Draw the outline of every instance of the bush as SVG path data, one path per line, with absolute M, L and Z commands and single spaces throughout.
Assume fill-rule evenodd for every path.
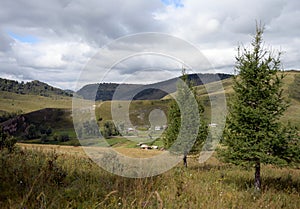
M 56 132 L 53 136 L 53 140 L 55 141 L 59 141 L 59 136 Z
M 120 134 L 113 121 L 106 121 L 104 124 L 104 129 L 102 133 L 105 138 L 108 138 L 112 136 L 116 136 Z
M 66 133 L 59 134 L 55 133 L 53 137 L 53 139 L 54 141 L 65 142 L 69 141 L 70 139 L 69 135 Z
M 48 142 L 50 140 L 48 139 L 46 134 L 42 134 L 41 138 L 41 142 L 44 143 Z
M 15 137 L 11 136 L 3 131 L 2 127 L 0 130 L 0 150 L 4 149 L 4 148 L 8 149 L 9 152 L 12 152 L 14 150 L 15 146 L 15 145 L 17 141 Z
M 59 141 L 62 142 L 70 141 L 68 140 L 70 139 L 68 134 L 61 134 L 59 137 Z
M 23 111 L 19 110 L 18 111 L 10 113 L 11 112 L 5 112 L 4 114 L 0 115 L 0 123 L 6 121 L 19 115 L 23 113 L 21 112 Z
M 52 130 L 51 127 L 49 127 L 41 126 L 39 129 L 41 134 L 43 135 L 46 134 L 48 136 L 52 134 Z
M 25 137 L 28 139 L 34 139 L 39 137 L 38 131 L 35 125 L 31 124 L 25 129 Z

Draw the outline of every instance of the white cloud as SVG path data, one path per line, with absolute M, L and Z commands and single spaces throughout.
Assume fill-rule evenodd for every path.
M 152 1 L 142 1 L 138 0 L 124 1 L 119 0 L 105 1 L 93 0 L 88 2 L 81 0 L 56 0 L 44 2 L 36 0 L 1 1 L 0 20 L 0 76 L 22 80 L 29 80 L 38 79 L 63 88 L 73 88 L 80 73 L 88 61 L 97 52 L 99 48 L 122 36 L 143 32 L 159 32 L 171 34 L 194 44 L 209 60 L 218 72 L 233 72 L 234 58 L 238 44 L 243 43 L 248 44 L 255 31 L 255 20 L 260 20 L 266 25 L 265 36 L 266 45 L 272 45 L 272 49 L 279 49 L 285 51 L 283 58 L 283 63 L 286 68 L 299 69 L 300 57 L 299 47 L 300 27 L 299 17 L 300 13 L 300 4 L 298 0 L 262 0 L 244 1 L 240 0 L 208 1 L 201 0 L 165 1 L 156 0 Z M 134 74 L 139 66 L 151 65 L 149 60 L 139 59 L 120 66 L 113 75 L 112 80 L 123 80 L 120 76 Z M 123 45 L 115 46 L 122 50 L 128 50 L 133 49 L 143 51 L 147 44 L 141 40 L 137 40 L 129 46 Z M 33 43 L 26 43 L 9 36 L 10 32 L 22 37 L 31 37 L 37 41 Z M 161 80 L 162 76 L 148 75 L 149 80 Z M 181 47 L 175 45 L 166 47 L 171 52 Z M 135 78 L 141 82 L 148 80 L 139 75 Z M 110 57 L 102 61 L 102 65 L 109 61 Z

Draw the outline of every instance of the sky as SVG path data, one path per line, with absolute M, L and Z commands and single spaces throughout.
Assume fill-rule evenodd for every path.
M 143 54 L 149 45 L 148 39 L 135 34 L 152 33 L 165 34 L 198 49 L 211 65 L 211 68 L 191 69 L 191 72 L 213 72 L 233 73 L 238 44 L 248 46 L 255 32 L 256 21 L 260 21 L 265 25 L 264 39 L 266 48 L 283 51 L 282 59 L 283 69 L 300 69 L 300 0 L 254 0 L 250 1 L 240 0 L 135 0 L 52 0 L 48 1 L 32 0 L 0 0 L 0 77 L 21 81 L 39 80 L 63 89 L 79 89 L 84 83 L 97 82 L 115 82 L 148 83 L 156 82 L 180 75 L 182 64 L 188 64 L 169 57 L 168 54 L 178 50 L 185 54 L 190 53 L 176 44 L 168 44 L 158 35 L 150 44 L 155 44 L 165 49 L 166 54 L 162 55 L 154 54 Z M 97 74 L 90 74 L 89 78 L 81 82 L 91 66 L 97 69 Z M 124 56 L 132 53 L 130 57 L 115 56 L 115 54 L 123 52 Z M 123 37 L 131 37 L 130 42 L 126 42 Z M 95 65 L 95 58 L 100 64 Z M 114 61 L 114 66 L 108 66 Z

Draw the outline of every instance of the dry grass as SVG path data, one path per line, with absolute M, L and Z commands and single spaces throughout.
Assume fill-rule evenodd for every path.
M 214 156 L 203 164 L 199 164 L 196 157 L 188 157 L 189 167 L 186 169 L 180 164 L 167 172 L 155 177 L 139 179 L 133 179 L 116 176 L 107 172 L 100 168 L 88 158 L 82 157 L 80 147 L 35 146 L 21 145 L 27 149 L 10 154 L 0 151 L 0 166 L 5 169 L 0 170 L 0 208 L 168 208 L 189 208 L 193 209 L 206 208 L 287 208 L 298 209 L 300 204 L 300 170 L 288 168 L 279 169 L 268 165 L 262 167 L 263 189 L 260 195 L 253 193 L 253 170 L 247 170 L 230 165 L 220 163 Z M 131 152 L 139 152 L 142 150 L 131 149 Z
M 105 153 L 105 151 L 109 148 L 99 147 L 91 147 L 85 146 L 84 148 L 80 146 L 65 146 L 53 145 L 33 144 L 17 143 L 17 145 L 23 149 L 26 149 L 39 151 L 51 153 L 51 152 L 55 152 L 60 154 L 64 154 L 73 155 L 81 157 L 88 157 L 86 153 L 86 152 Z M 124 156 L 126 156 L 134 158 L 148 158 L 162 153 L 162 151 L 156 150 L 147 150 L 136 148 L 128 148 L 118 147 L 113 149 Z

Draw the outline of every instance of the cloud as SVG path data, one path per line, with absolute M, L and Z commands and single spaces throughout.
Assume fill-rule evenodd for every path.
M 5 52 L 7 52 L 11 50 L 11 46 L 14 42 L 14 40 L 9 36 L 5 33 L 1 32 L 1 29 L 0 31 L 0 51 Z
M 251 1 L 231 0 L 218 1 L 190 0 L 175 1 L 163 0 L 144 1 L 136 0 L 127 1 L 115 0 L 109 1 L 93 0 L 89 1 L 77 0 L 55 0 L 43 2 L 39 0 L 17 0 L 1 2 L 0 19 L 0 76 L 22 80 L 31 80 L 36 79 L 44 81 L 62 88 L 74 88 L 81 71 L 92 57 L 98 52 L 100 48 L 123 36 L 144 32 L 160 32 L 170 34 L 186 40 L 197 47 L 209 60 L 218 72 L 233 72 L 234 58 L 238 43 L 248 44 L 255 31 L 255 20 L 262 21 L 266 28 L 264 36 L 266 43 L 277 49 L 284 50 L 283 63 L 286 68 L 299 68 L 300 54 L 299 50 L 300 24 L 298 20 L 300 15 L 300 4 L 298 0 L 255 0 Z M 147 78 L 152 81 L 164 79 L 159 73 L 146 73 L 144 77 L 136 72 L 140 69 L 161 65 L 165 67 L 160 60 L 141 57 L 124 62 L 117 67 L 109 79 L 113 81 L 122 80 L 122 76 L 132 74 L 131 81 L 147 82 Z M 135 40 L 135 42 L 121 44 L 115 47 L 114 52 L 130 51 L 143 50 L 147 48 L 146 40 Z M 181 48 L 175 45 L 168 45 L 166 49 L 172 52 Z M 110 61 L 111 56 L 97 63 L 105 66 Z M 164 73 L 165 79 L 174 74 Z M 174 75 L 181 73 L 178 68 Z M 179 65 L 172 63 L 172 67 Z

